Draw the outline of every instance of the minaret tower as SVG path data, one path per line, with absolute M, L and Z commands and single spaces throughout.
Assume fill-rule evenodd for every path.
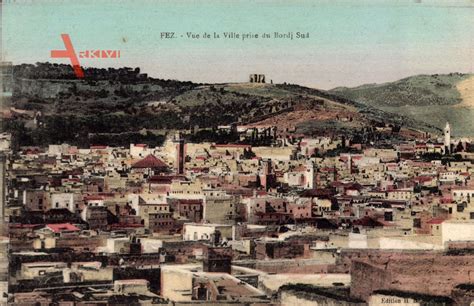
M 350 153 L 348 156 L 348 166 L 349 174 L 352 174 L 352 156 Z
M 6 220 L 5 219 L 6 194 L 6 157 L 3 152 L 0 152 L 0 223 L 1 223 Z
M 450 154 L 451 152 L 451 131 L 449 122 L 447 122 L 445 127 L 444 130 L 444 138 L 445 154 Z
M 176 153 L 177 151 L 176 160 L 176 164 L 177 174 L 184 174 L 185 158 L 185 142 L 183 137 L 182 139 L 181 133 L 177 132 L 175 135 L 174 141 L 176 144 Z

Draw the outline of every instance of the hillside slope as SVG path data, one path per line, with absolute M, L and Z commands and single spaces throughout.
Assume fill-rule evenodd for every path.
M 296 85 L 280 84 L 199 84 L 169 80 L 152 79 L 140 73 L 139 68 L 105 69 L 85 69 L 86 80 L 76 80 L 69 66 L 53 64 L 17 65 L 14 70 L 13 119 L 5 126 L 22 134 L 23 144 L 32 144 L 70 142 L 85 144 L 95 141 L 108 142 L 107 138 L 91 139 L 91 135 L 102 134 L 128 134 L 127 139 L 146 142 L 156 140 L 151 133 L 173 129 L 205 129 L 233 123 L 244 124 L 274 124 L 282 131 L 291 130 L 305 135 L 327 134 L 352 136 L 359 134 L 362 129 L 372 129 L 386 125 L 432 131 L 433 127 L 399 115 L 390 115 L 373 107 L 323 91 Z M 41 111 L 35 126 L 32 125 L 33 117 Z M 114 136 L 117 144 L 125 137 Z M 138 138 L 137 133 L 145 136 Z
M 462 99 L 457 86 L 461 82 L 473 76 L 469 74 L 452 73 L 444 75 L 421 75 L 405 78 L 394 82 L 379 84 L 368 84 L 352 88 L 342 87 L 335 88 L 329 91 L 329 92 L 363 103 L 374 106 L 404 106 L 408 105 L 413 106 L 452 105 L 460 103 Z
M 365 104 L 393 114 L 409 117 L 416 121 L 434 125 L 441 129 L 449 120 L 454 130 L 454 134 L 460 136 L 474 136 L 474 95 L 474 74 L 468 74 L 452 73 L 443 75 L 420 75 L 406 78 L 390 83 L 364 85 L 352 88 L 340 87 L 332 89 L 329 93 Z

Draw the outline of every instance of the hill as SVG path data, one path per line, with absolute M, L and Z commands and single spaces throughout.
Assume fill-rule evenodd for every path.
M 434 125 L 440 129 L 449 121 L 452 125 L 454 134 L 460 136 L 474 136 L 474 95 L 474 74 L 451 73 L 443 75 L 421 75 L 405 78 L 394 82 L 379 84 L 368 84 L 352 88 L 340 87 L 329 90 L 329 93 L 365 104 L 387 112 L 412 118 L 416 121 Z
M 86 79 L 80 80 L 76 79 L 70 66 L 44 63 L 34 65 L 20 65 L 14 67 L 14 85 L 11 116 L 4 128 L 15 132 L 23 145 L 34 145 L 67 142 L 83 145 L 102 143 L 126 145 L 130 141 L 155 143 L 162 139 L 167 130 L 176 129 L 215 130 L 217 126 L 235 123 L 251 125 L 270 124 L 278 126 L 281 132 L 290 131 L 294 133 L 309 135 L 345 135 L 349 137 L 360 136 L 362 130 L 372 134 L 376 127 L 390 126 L 397 132 L 389 137 L 397 137 L 400 128 L 408 128 L 435 131 L 435 127 L 398 115 L 391 115 L 370 106 L 320 90 L 289 84 L 259 84 L 251 83 L 229 84 L 198 84 L 173 80 L 154 79 L 140 73 L 138 68 L 105 69 L 85 68 Z
M 329 92 L 366 104 L 378 107 L 383 106 L 421 106 L 452 105 L 457 104 L 462 102 L 462 98 L 457 86 L 461 82 L 470 78 L 474 75 L 468 74 L 453 73 L 444 75 L 419 75 L 406 78 L 393 82 L 378 84 L 368 84 L 352 88 L 342 87 L 335 88 L 329 91 Z

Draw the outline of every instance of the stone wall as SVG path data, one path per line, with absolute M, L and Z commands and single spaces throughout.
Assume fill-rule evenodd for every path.
M 451 296 L 454 301 L 455 301 L 456 305 L 463 305 L 461 306 L 467 305 L 465 306 L 471 305 L 471 304 L 474 300 L 474 285 L 472 284 L 464 284 L 458 286 L 453 289 Z
M 257 242 L 255 249 L 256 253 L 256 259 L 264 259 L 269 258 L 273 259 L 288 258 L 300 258 L 308 256 L 309 246 L 295 242 Z
M 370 260 L 354 260 L 351 269 L 351 295 L 358 298 L 366 300 L 373 291 L 378 290 L 393 290 L 404 291 L 439 296 L 451 296 L 452 289 L 460 284 L 474 282 L 474 255 L 454 256 L 436 253 L 428 254 L 401 254 L 384 259 L 378 258 Z
M 348 294 L 347 289 L 339 288 L 341 289 L 333 288 L 322 288 L 301 284 L 296 284 L 292 285 L 286 285 L 281 287 L 278 292 L 278 295 L 281 305 L 303 305 L 301 306 L 320 305 L 331 306 L 346 305 L 361 306 L 367 304 L 359 300 L 351 298 Z
M 352 265 L 351 278 L 351 295 L 355 297 L 367 300 L 372 293 L 376 290 L 379 290 L 386 287 L 390 287 L 391 279 L 390 273 L 387 273 L 383 267 L 379 267 L 372 264 L 361 261 L 355 261 Z
M 371 262 L 375 263 L 384 264 L 387 260 L 391 259 L 406 258 L 411 258 L 411 256 L 417 256 L 433 254 L 443 254 L 443 252 L 439 251 L 413 250 L 409 251 L 404 249 L 403 252 L 399 250 L 390 250 L 368 249 L 343 249 L 337 258 L 336 263 L 336 267 L 333 273 L 350 273 L 353 261 L 355 260 Z
M 451 242 L 446 242 L 446 244 L 445 245 L 448 250 L 468 250 L 466 249 L 474 250 L 474 241 L 449 241 Z
M 313 273 L 317 274 L 322 273 L 329 273 L 334 269 L 334 265 L 321 263 L 322 262 L 307 260 L 294 260 L 290 262 L 286 261 L 285 262 L 275 261 L 258 261 L 256 264 L 256 269 L 269 273 L 287 273 L 304 274 Z

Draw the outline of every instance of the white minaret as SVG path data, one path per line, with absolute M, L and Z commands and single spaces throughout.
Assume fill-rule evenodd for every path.
M 450 125 L 448 121 L 444 129 L 444 138 L 445 154 L 449 154 L 451 150 L 451 136 Z

